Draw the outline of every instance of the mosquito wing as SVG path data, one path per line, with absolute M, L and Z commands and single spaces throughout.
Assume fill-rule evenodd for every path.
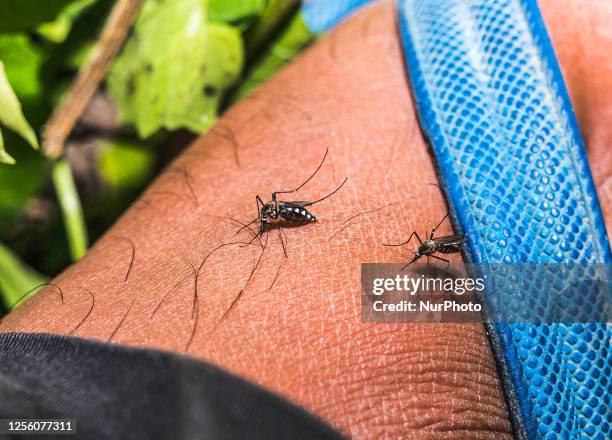
M 311 205 L 313 203 L 306 201 L 289 201 L 287 202 L 283 201 L 278 203 L 287 207 L 306 207 Z
M 455 234 L 457 235 L 452 235 L 434 238 L 433 241 L 438 245 L 442 245 L 459 246 L 465 243 L 467 239 L 465 234 Z

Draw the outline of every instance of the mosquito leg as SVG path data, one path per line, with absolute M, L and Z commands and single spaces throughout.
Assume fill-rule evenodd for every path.
M 286 233 L 284 233 L 284 228 L 281 228 L 281 235 L 283 235 L 284 243 L 285 243 L 285 247 L 287 247 L 288 241 Z
M 413 231 L 410 235 L 408 239 L 404 242 L 397 244 L 387 244 L 383 243 L 383 246 L 394 247 L 398 246 L 402 246 L 409 243 L 411 241 L 412 237 L 416 235 L 416 231 Z M 419 241 L 420 243 L 420 238 Z M 417 236 L 418 238 L 418 235 Z
M 203 216 L 216 218 L 221 219 L 228 220 L 241 226 L 240 230 L 235 233 L 236 236 L 241 230 L 242 230 L 246 228 L 251 234 L 256 235 L 256 233 L 250 226 L 250 225 L 258 220 L 258 219 L 253 220 L 253 221 L 248 224 L 246 224 L 235 219 L 230 217 L 220 216 L 214 215 L 200 214 Z M 261 242 L 260 240 L 260 244 L 261 246 Z
M 312 179 L 318 172 L 322 166 L 327 156 L 329 149 L 330 148 L 327 148 L 322 160 L 321 161 L 319 165 L 311 176 L 307 179 L 299 186 L 296 189 L 287 191 L 277 191 L 272 193 L 272 201 L 276 203 L 276 194 L 286 194 L 293 193 L 298 191 Z
M 421 244 L 423 243 L 418 234 L 416 231 L 416 230 L 413 232 L 417 239 L 420 245 Z
M 441 226 L 442 222 L 449 216 L 449 212 L 447 210 L 447 212 L 440 222 L 432 229 L 429 240 L 433 239 L 434 234 L 437 229 Z
M 256 235 L 253 236 L 249 242 L 244 243 L 241 247 L 247 246 L 252 244 L 255 239 L 259 239 L 257 238 L 264 234 L 263 228 L 260 228 Z M 261 241 L 260 239 L 260 243 L 261 245 Z
M 285 258 L 288 258 L 285 245 L 282 234 L 281 229 L 281 225 L 279 224 L 277 229 L 278 231 L 279 238 L 282 246 Z
M 258 237 L 262 236 L 265 231 L 264 228 L 264 223 L 262 222 L 261 221 L 259 231 L 253 236 L 249 242 L 243 243 L 241 247 L 244 247 L 252 244 L 255 239 L 258 239 L 261 247 L 261 239 Z
M 431 257 L 447 263 L 447 266 L 446 268 L 447 270 L 450 265 L 450 261 L 447 259 L 443 258 L 433 255 L 431 255 Z
M 279 265 L 275 276 L 268 290 L 272 290 L 276 281 L 278 277 L 283 264 L 285 261 L 286 260 L 282 260 Z
M 248 278 L 246 282 L 242 288 L 232 302 L 227 310 L 225 311 L 216 327 L 215 328 L 212 333 L 214 333 L 219 324 L 224 321 L 226 317 L 234 308 L 240 299 L 247 287 L 255 272 L 259 266 L 266 249 L 269 235 L 267 233 L 266 237 L 264 247 L 257 261 L 253 267 Z
M 303 204 L 303 206 L 310 206 L 320 202 L 330 197 L 340 190 L 348 180 L 347 176 L 344 181 L 333 191 L 325 196 L 315 201 Z
M 447 259 L 439 257 L 435 255 L 431 255 L 431 257 L 450 264 L 450 261 Z
M 250 274 L 245 284 L 244 285 L 242 290 L 244 291 L 248 285 L 260 263 L 267 247 L 268 239 L 268 235 L 266 235 L 266 237 L 262 251 L 259 256 L 259 257 Z

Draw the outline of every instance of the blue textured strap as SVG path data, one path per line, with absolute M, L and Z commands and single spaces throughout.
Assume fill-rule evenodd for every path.
M 319 34 L 333 27 L 355 10 L 368 3 L 372 2 L 372 0 L 305 0 L 302 6 L 301 12 L 305 22 L 310 31 L 315 34 Z
M 583 143 L 553 50 L 534 0 L 399 0 L 400 31 L 422 126 L 431 143 L 455 223 L 468 234 L 467 259 L 475 263 L 611 263 L 612 258 Z M 611 366 L 610 347 L 611 324 L 494 324 L 489 329 L 517 435 L 530 438 L 611 438 L 610 386 Z M 488 291 L 485 299 L 494 313 L 496 291 Z

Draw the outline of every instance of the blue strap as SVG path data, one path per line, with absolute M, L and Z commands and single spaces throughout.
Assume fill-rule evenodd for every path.
M 560 71 L 535 0 L 399 0 L 400 32 L 422 126 L 432 146 L 455 224 L 467 232 L 469 241 L 466 258 L 473 263 L 611 263 L 612 258 L 601 212 L 587 162 L 585 149 Z M 612 421 L 610 402 L 611 353 L 610 344 L 612 330 L 610 324 L 490 324 L 489 332 L 517 436 L 524 438 L 610 438 Z M 310 0 L 303 5 L 302 13 L 311 31 L 320 33 L 332 27 L 368 0 Z M 488 292 L 485 300 L 493 312 L 504 312 L 496 307 L 496 292 Z
M 368 3 L 372 2 L 372 0 L 305 0 L 301 9 L 302 16 L 308 28 L 312 33 L 317 34 L 323 33 L 336 25 L 355 10 Z
M 474 263 L 612 263 L 612 257 L 584 146 L 553 50 L 535 0 L 399 0 L 400 32 L 422 127 L 430 141 L 455 222 L 468 236 L 467 260 Z M 611 324 L 491 324 L 489 330 L 517 435 L 524 438 L 611 438 L 610 393 L 611 361 L 610 352 Z M 496 291 L 487 291 L 485 300 L 496 313 Z

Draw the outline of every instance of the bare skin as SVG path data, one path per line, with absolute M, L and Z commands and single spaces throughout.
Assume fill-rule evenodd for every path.
M 63 289 L 64 304 L 55 288 L 47 288 L 3 320 L 0 330 L 60 333 L 181 352 L 212 362 L 275 391 L 313 411 L 340 430 L 356 438 L 511 438 L 511 426 L 491 351 L 482 325 L 365 325 L 360 321 L 359 262 L 407 262 L 411 255 L 405 250 L 380 245 L 403 241 L 414 228 L 424 235 L 446 212 L 439 190 L 426 184 L 436 180 L 433 164 L 415 118 L 415 110 L 406 82 L 390 3 L 372 6 L 345 23 L 250 97 L 232 109 L 213 131 L 199 140 L 163 175 L 85 257 L 54 280 Z M 579 17 L 555 9 L 556 2 L 548 0 L 542 6 L 563 67 L 593 163 L 593 172 L 609 225 L 612 194 L 608 117 L 612 111 L 612 57 L 607 52 L 612 36 L 601 34 L 593 22 L 609 23 L 612 15 L 610 6 L 585 6 Z M 262 251 L 257 240 L 245 247 L 230 244 L 214 252 L 195 277 L 194 272 L 210 252 L 222 243 L 251 240 L 248 231 L 235 235 L 239 225 L 218 215 L 248 222 L 256 216 L 255 193 L 268 202 L 271 192 L 296 188 L 316 168 L 327 146 L 331 153 L 318 175 L 299 192 L 296 200 L 311 200 L 325 195 L 350 176 L 343 190 L 310 209 L 320 220 L 305 226 L 285 229 L 286 261 L 276 231 L 269 232 L 265 254 L 243 293 L 230 312 L 225 314 L 246 282 Z M 584 50 L 575 49 L 572 33 L 584 41 L 605 40 Z M 437 234 L 452 234 L 451 225 L 444 223 Z M 588 70 L 594 59 L 600 64 Z M 579 72 L 588 71 L 589 81 Z

